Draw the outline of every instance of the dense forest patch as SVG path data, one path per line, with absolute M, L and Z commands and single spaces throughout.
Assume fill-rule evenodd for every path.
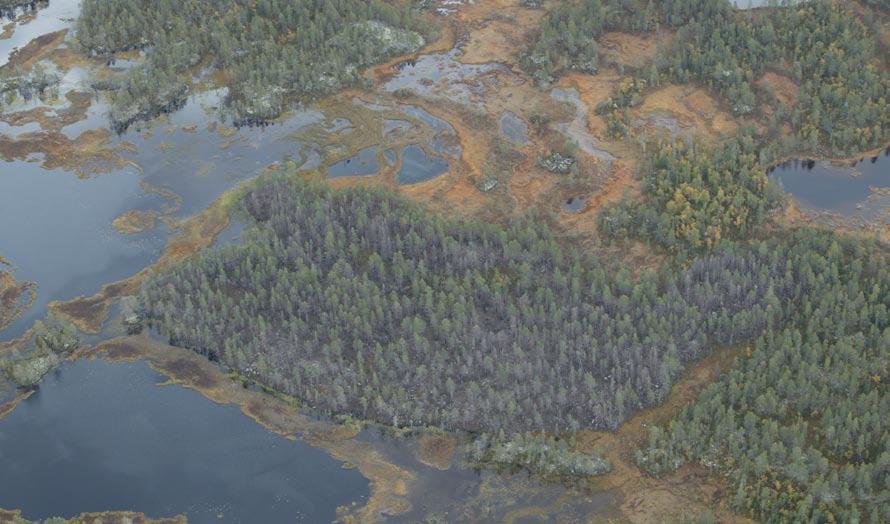
M 277 116 L 284 110 L 288 96 L 312 96 L 326 94 L 360 80 L 359 68 L 417 49 L 424 39 L 415 31 L 420 25 L 409 9 L 399 9 L 380 0 L 303 0 L 292 2 L 273 0 L 223 0 L 212 2 L 201 0 L 84 0 L 76 31 L 79 42 L 91 54 L 110 57 L 118 52 L 136 49 L 146 50 L 145 64 L 134 68 L 115 94 L 111 115 L 115 127 L 124 128 L 134 122 L 178 107 L 186 96 L 195 70 L 202 64 L 222 73 L 230 90 L 228 104 L 240 122 L 264 121 Z
M 628 273 L 608 274 L 599 262 L 560 245 L 546 228 L 529 224 L 501 228 L 472 222 L 443 220 L 382 192 L 355 189 L 335 192 L 320 186 L 278 181 L 263 183 L 244 198 L 243 208 L 253 225 L 241 245 L 204 253 L 180 267 L 156 277 L 144 287 L 143 300 L 151 323 L 175 343 L 200 351 L 255 376 L 269 386 L 295 395 L 326 411 L 348 413 L 394 425 L 431 425 L 497 434 L 544 430 L 557 432 L 585 427 L 614 428 L 633 411 L 660 402 L 686 362 L 701 357 L 716 345 L 731 345 L 751 338 L 776 319 L 772 304 L 786 295 L 791 284 L 768 258 L 722 253 L 703 258 L 677 276 L 648 274 L 634 281 Z
M 780 189 L 770 184 L 764 168 L 759 162 L 754 140 L 743 134 L 715 145 L 698 142 L 688 143 L 681 141 L 663 143 L 652 152 L 642 168 L 645 201 L 641 203 L 633 200 L 624 200 L 601 213 L 599 227 L 607 238 L 641 237 L 675 251 L 712 249 L 722 241 L 747 238 L 780 203 Z
M 733 508 L 769 522 L 886 522 L 890 517 L 890 375 L 890 265 L 875 245 L 830 234 L 801 231 L 787 241 L 764 244 L 764 248 L 783 252 L 787 260 L 786 271 L 796 273 L 795 292 L 786 306 L 787 324 L 764 334 L 720 381 L 710 386 L 666 428 L 652 428 L 649 445 L 636 456 L 641 467 L 655 475 L 672 471 L 686 461 L 696 461 L 723 474 L 730 486 Z

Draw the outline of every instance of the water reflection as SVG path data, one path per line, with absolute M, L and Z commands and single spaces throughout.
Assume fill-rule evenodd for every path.
M 874 218 L 889 208 L 884 194 L 890 186 L 890 148 L 882 156 L 859 160 L 845 166 L 820 161 L 806 160 L 789 162 L 778 166 L 771 170 L 770 175 L 781 183 L 785 190 L 806 209 L 836 213 L 847 217 L 856 215 Z
M 214 404 L 194 391 L 178 386 L 154 387 L 165 379 L 142 362 L 113 364 L 100 360 L 67 363 L 42 381 L 40 389 L 0 422 L 0 507 L 22 509 L 26 518 L 71 517 L 86 511 L 135 510 L 156 518 L 185 514 L 191 522 L 329 522 L 335 519 L 337 506 L 363 502 L 369 494 L 368 483 L 356 470 L 347 470 L 322 451 L 271 433 L 241 413 L 237 407 Z

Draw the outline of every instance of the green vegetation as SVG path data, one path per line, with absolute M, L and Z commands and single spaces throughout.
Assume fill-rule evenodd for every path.
M 877 245 L 830 234 L 801 231 L 787 240 L 761 243 L 759 249 L 785 259 L 785 267 L 797 283 L 789 301 L 784 303 L 785 326 L 766 332 L 731 370 L 710 386 L 666 428 L 652 428 L 649 446 L 638 454 L 639 466 L 656 475 L 671 471 L 686 461 L 696 461 L 723 474 L 730 486 L 733 508 L 769 522 L 887 522 L 890 518 L 890 372 L 890 263 Z
M 135 49 L 146 49 L 145 63 L 131 70 L 115 95 L 111 115 L 114 126 L 120 130 L 135 122 L 176 108 L 184 102 L 194 73 L 220 71 L 229 90 L 228 105 L 240 123 L 260 122 L 274 118 L 285 109 L 288 98 L 326 94 L 359 81 L 361 68 L 389 57 L 413 51 L 422 45 L 423 37 L 408 29 L 421 27 L 410 10 L 399 9 L 380 0 L 304 0 L 289 2 L 274 0 L 223 0 L 212 2 L 201 0 L 84 0 L 76 31 L 80 44 L 91 54 L 111 57 L 118 52 Z
M 700 260 L 678 275 L 608 273 L 600 262 L 559 244 L 546 227 L 523 223 L 504 228 L 479 223 L 443 220 L 384 192 L 355 189 L 335 192 L 319 185 L 272 180 L 261 184 L 244 197 L 243 208 L 252 226 L 240 245 L 207 252 L 145 284 L 143 295 L 146 321 L 177 345 L 189 347 L 243 371 L 272 388 L 300 397 L 317 408 L 397 426 L 429 425 L 510 436 L 525 431 L 559 432 L 587 427 L 614 428 L 635 410 L 660 403 L 685 363 L 705 355 L 711 348 L 751 339 L 775 319 L 771 305 L 793 284 L 767 260 L 717 254 Z
M 890 125 L 890 76 L 875 49 L 874 38 L 841 1 L 813 0 L 794 7 L 746 11 L 735 10 L 727 0 L 669 0 L 658 3 L 658 9 L 630 11 L 625 6 L 635 3 L 587 0 L 577 4 L 559 4 L 543 22 L 541 37 L 525 59 L 526 67 L 540 80 L 547 80 L 570 67 L 594 74 L 599 56 L 595 40 L 605 29 L 644 30 L 659 26 L 678 28 L 673 45 L 640 70 L 598 111 L 606 116 L 611 135 L 621 137 L 627 133 L 631 115 L 625 110 L 641 101 L 643 90 L 664 81 L 694 82 L 721 93 L 734 114 L 766 119 L 772 132 L 771 155 L 778 156 L 791 152 L 822 153 L 844 156 L 880 147 L 888 141 Z M 784 104 L 756 83 L 770 68 L 788 74 L 800 88 L 792 107 Z M 793 135 L 779 142 L 780 128 L 785 121 L 792 123 Z M 770 116 L 761 113 L 767 104 L 776 108 Z
M 650 240 L 663 247 L 676 251 L 711 249 L 724 240 L 747 238 L 766 217 L 769 211 L 780 204 L 780 190 L 769 182 L 763 166 L 759 164 L 754 140 L 746 136 L 740 136 L 723 142 L 716 146 L 700 143 L 675 142 L 662 144 L 647 160 L 642 170 L 644 186 L 644 202 L 624 200 L 600 214 L 600 229 L 609 239 L 637 236 Z
M 609 471 L 611 467 L 608 462 L 600 457 L 575 451 L 568 442 L 533 434 L 521 434 L 506 442 L 490 439 L 485 434 L 473 441 L 468 447 L 468 458 L 476 463 L 508 468 L 520 467 L 538 474 L 582 477 L 600 475 Z
M 1 371 L 14 383 L 20 387 L 29 387 L 37 384 L 44 375 L 54 368 L 68 355 L 78 347 L 79 341 L 76 328 L 70 323 L 50 313 L 45 321 L 36 321 L 34 325 L 34 335 L 30 347 L 24 349 L 21 353 L 3 359 Z

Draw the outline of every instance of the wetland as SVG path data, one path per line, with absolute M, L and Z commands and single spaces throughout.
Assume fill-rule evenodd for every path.
M 198 522 L 657 522 L 667 518 L 745 521 L 732 495 L 744 473 L 667 440 L 669 424 L 690 424 L 686 409 L 767 344 L 744 330 L 785 325 L 789 283 L 777 279 L 761 252 L 793 253 L 808 242 L 842 268 L 858 266 L 852 239 L 762 245 L 745 251 L 739 242 L 718 253 L 667 246 L 700 225 L 702 236 L 731 237 L 730 228 L 697 209 L 700 187 L 684 186 L 695 220 L 653 240 L 645 226 L 605 232 L 602 224 L 639 210 L 643 225 L 659 219 L 648 160 L 661 142 L 675 140 L 680 150 L 702 140 L 735 139 L 735 130 L 767 127 L 767 116 L 790 117 L 800 80 L 777 64 L 765 75 L 791 84 L 786 94 L 755 90 L 761 109 L 742 117 L 719 89 L 660 72 L 659 83 L 627 96 L 625 79 L 650 75 L 649 65 L 677 51 L 670 43 L 689 37 L 675 25 L 606 27 L 597 67 L 540 82 L 523 65 L 555 5 L 507 0 L 472 2 L 435 0 L 410 11 L 401 0 L 374 2 L 373 12 L 346 8 L 342 24 L 319 24 L 306 32 L 282 30 L 294 17 L 252 10 L 251 30 L 297 47 L 315 45 L 295 35 L 311 34 L 337 50 L 290 69 L 298 56 L 257 47 L 248 61 L 225 41 L 189 54 L 166 39 L 184 30 L 145 13 L 124 18 L 127 1 L 77 0 L 51 0 L 11 14 L 0 40 L 0 305 L 0 520 L 62 518 L 103 511 L 110 523 L 142 518 Z M 762 192 L 753 151 L 740 147 L 744 175 L 722 181 L 727 190 L 750 178 L 751 192 L 733 200 L 733 216 L 767 224 L 744 234 L 841 231 L 879 253 L 890 236 L 890 149 L 855 161 L 798 161 L 776 165 L 767 173 L 788 196 L 785 208 L 751 211 Z M 333 203 L 308 199 L 303 204 L 326 215 L 308 219 L 292 209 L 276 209 L 277 234 L 302 224 L 307 232 L 287 236 L 292 265 L 282 264 L 272 281 L 306 280 L 287 295 L 300 314 L 266 318 L 254 285 L 230 288 L 245 273 L 231 254 L 263 251 L 253 268 L 270 268 L 282 250 L 258 248 L 257 215 L 244 202 L 271 180 L 333 187 Z M 706 279 L 720 302 L 748 284 L 746 274 L 771 283 L 748 294 L 747 314 L 715 309 L 710 321 L 690 321 L 687 333 L 652 334 L 680 317 L 714 306 L 690 283 Z M 215 261 L 229 260 L 221 286 L 213 275 L 167 282 L 193 302 L 161 301 L 156 280 Z M 78 37 L 80 9 L 88 5 L 95 17 L 112 16 L 119 31 Z M 883 385 L 880 358 L 863 351 L 861 398 L 870 384 Z M 780 12 L 768 2 L 733 1 L 752 21 Z M 821 149 L 762 154 L 760 158 L 832 158 L 841 148 Z M 299 298 L 339 281 L 344 287 L 311 308 L 297 305 Z M 229 22 L 247 0 L 223 0 L 232 9 L 209 14 L 189 0 L 196 14 Z M 242 300 L 213 318 L 193 312 L 214 310 L 221 296 Z M 263 352 L 288 338 L 300 357 Z M 578 344 L 589 333 L 624 333 L 620 339 Z M 562 324 L 534 358 L 532 340 Z M 569 169 L 547 169 L 548 157 L 571 159 Z M 623 140 L 608 132 L 622 118 L 629 131 Z M 688 274 L 663 273 L 676 255 Z M 558 305 L 549 302 L 540 282 L 558 291 Z M 818 263 L 800 256 L 794 260 L 822 275 Z M 872 8 L 856 1 L 854 15 L 864 19 Z M 354 53 L 356 44 L 374 41 L 374 52 Z M 704 148 L 685 159 L 695 170 Z M 854 361 L 845 345 L 835 362 Z M 267 324 L 243 322 L 246 310 Z M 226 36 L 244 38 L 230 22 Z M 344 210 L 361 210 L 357 225 Z M 660 162 L 676 160 L 662 148 Z M 758 78 L 749 70 L 731 78 Z

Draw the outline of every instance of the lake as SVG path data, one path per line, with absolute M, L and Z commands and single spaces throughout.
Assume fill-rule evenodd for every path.
M 331 522 L 339 505 L 363 504 L 369 494 L 368 482 L 357 470 L 347 469 L 323 451 L 269 432 L 242 413 L 236 406 L 214 404 L 195 391 L 179 386 L 155 386 L 166 379 L 143 362 L 113 363 L 98 359 L 66 363 L 43 379 L 38 390 L 0 422 L 0 508 L 22 509 L 25 518 L 71 517 L 86 511 L 134 510 L 155 518 L 185 514 L 191 522 L 261 522 L 266 523 Z

